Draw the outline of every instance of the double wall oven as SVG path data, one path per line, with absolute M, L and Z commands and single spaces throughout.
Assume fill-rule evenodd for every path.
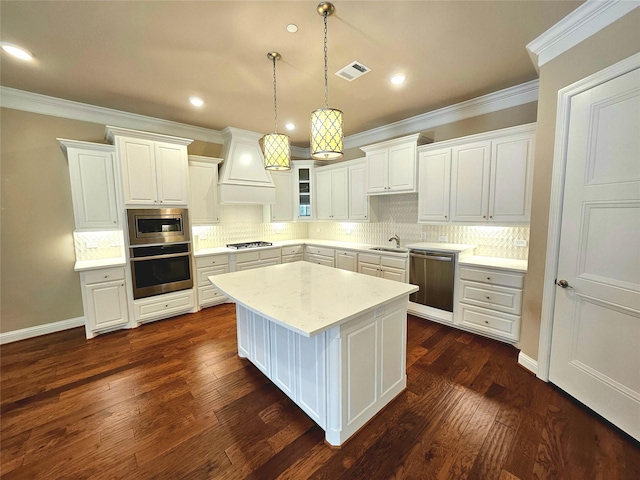
M 128 209 L 129 248 L 133 285 L 133 293 L 134 299 L 139 299 L 170 292 L 188 289 L 193 287 L 191 267 L 191 253 L 190 230 L 187 209 L 178 209 L 160 208 L 158 209 Z

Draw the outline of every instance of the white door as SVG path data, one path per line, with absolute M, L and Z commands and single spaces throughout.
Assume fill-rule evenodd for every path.
M 385 192 L 388 188 L 389 180 L 388 176 L 389 170 L 389 154 L 388 149 L 383 149 L 383 150 L 367 153 L 366 157 L 367 165 L 367 193 L 374 193 Z
M 345 220 L 349 218 L 348 185 L 348 168 L 342 168 L 331 171 L 331 216 L 332 220 Z
M 419 174 L 418 215 L 419 221 L 434 221 L 447 222 L 449 218 L 450 186 L 451 156 L 451 148 L 447 148 L 439 150 L 420 153 L 418 173 Z
M 186 205 L 188 196 L 188 168 L 187 151 L 185 146 L 156 142 L 155 148 L 156 168 L 158 195 L 158 203 L 180 205 Z
M 451 193 L 451 220 L 461 222 L 487 222 L 490 169 L 490 141 L 484 141 L 453 147 L 452 152 Z
M 331 209 L 332 205 L 331 194 L 332 196 L 331 171 L 318 171 L 316 174 L 316 212 L 318 220 L 330 220 L 332 217 L 332 213 Z
M 291 171 L 287 172 L 272 172 L 271 174 L 276 190 L 276 203 L 271 206 L 271 221 L 291 221 L 293 218 L 293 185 Z
M 388 190 L 393 191 L 415 191 L 416 150 L 416 146 L 415 142 L 409 142 L 408 144 L 395 146 L 389 148 L 388 177 Z
M 571 101 L 567 149 L 564 193 L 549 377 L 552 382 L 634 437 L 640 440 L 640 140 L 640 70 L 637 69 L 574 96 Z
M 365 163 L 361 165 L 352 166 L 348 168 L 349 184 L 348 188 L 349 198 L 349 219 L 354 220 L 367 220 L 369 213 L 369 200 L 366 194 L 366 168 Z

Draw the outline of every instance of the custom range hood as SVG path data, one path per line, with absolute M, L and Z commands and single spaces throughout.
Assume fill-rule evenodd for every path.
M 219 201 L 223 204 L 275 204 L 275 187 L 270 174 L 264 167 L 264 159 L 258 141 L 262 134 L 230 127 L 221 130 L 224 140 L 224 144 L 221 154 L 224 161 L 221 167 L 219 179 Z

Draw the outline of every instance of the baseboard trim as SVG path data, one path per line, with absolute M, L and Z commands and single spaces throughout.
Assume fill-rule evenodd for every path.
M 8 332 L 0 333 L 0 345 L 48 334 L 57 332 L 73 328 L 80 327 L 85 325 L 85 317 L 78 317 L 70 319 L 21 329 Z
M 520 351 L 518 357 L 518 364 L 532 373 L 537 376 L 538 368 L 538 362 Z

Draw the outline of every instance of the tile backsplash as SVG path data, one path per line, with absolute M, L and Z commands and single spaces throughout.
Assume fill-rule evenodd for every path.
M 74 232 L 74 244 L 77 261 L 99 260 L 110 258 L 119 258 L 124 257 L 124 241 L 122 231 L 83 231 L 79 232 Z

